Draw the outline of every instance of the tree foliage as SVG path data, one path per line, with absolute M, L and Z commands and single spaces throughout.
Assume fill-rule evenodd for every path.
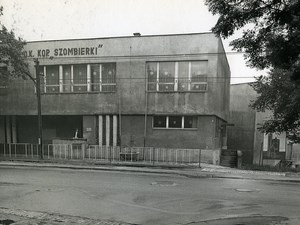
M 261 128 L 266 133 L 287 131 L 291 139 L 300 143 L 299 133 L 300 123 L 300 1 L 296 0 L 205 0 L 211 13 L 220 15 L 216 25 L 212 28 L 213 32 L 225 38 L 233 35 L 236 30 L 243 29 L 243 33 L 241 37 L 232 41 L 230 45 L 236 50 L 245 52 L 244 56 L 249 66 L 261 69 L 270 69 L 268 76 L 256 78 L 256 81 L 250 85 L 258 92 L 258 98 L 250 105 L 255 109 L 259 111 L 270 110 L 273 114 L 272 118 L 265 122 Z M 245 27 L 248 23 L 250 25 Z
M 261 69 L 272 68 L 289 69 L 291 78 L 299 82 L 300 78 L 300 0 L 226 0 L 222 1 L 216 0 L 206 0 L 206 3 L 213 14 L 219 14 L 220 16 L 212 31 L 226 38 L 230 36 L 237 30 L 250 23 L 252 28 L 244 29 L 242 37 L 231 42 L 231 46 L 236 50 L 245 51 L 245 56 L 250 66 Z
M 271 110 L 272 116 L 266 121 L 264 123 L 260 129 L 261 130 L 268 133 L 276 132 L 280 133 L 286 131 L 289 137 L 289 139 L 295 142 L 300 143 L 299 131 L 300 123 L 299 117 L 300 113 L 300 85 L 298 85 L 294 82 L 287 78 L 291 72 L 286 70 L 278 69 L 274 69 L 270 71 L 268 76 L 261 76 L 257 78 L 256 82 L 250 84 L 258 94 L 257 99 L 253 102 L 252 102 L 251 106 L 259 111 Z
M 14 32 L 7 29 L 4 25 L 0 23 L 0 68 L 1 66 L 0 73 L 0 80 L 2 83 L 14 78 L 19 77 L 26 78 L 31 77 L 28 70 L 28 66 L 24 59 L 22 52 L 24 47 L 25 43 L 21 38 L 16 38 Z M 3 9 L 0 5 L 0 16 L 2 16 Z

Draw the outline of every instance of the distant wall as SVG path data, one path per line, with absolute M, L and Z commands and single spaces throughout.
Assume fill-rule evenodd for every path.
M 228 148 L 231 149 L 241 150 L 243 153 L 243 162 L 248 164 L 252 164 L 253 160 L 254 143 L 254 139 L 256 132 L 256 111 L 249 107 L 250 102 L 256 98 L 256 93 L 248 84 L 235 84 L 231 85 L 230 94 L 230 105 L 229 122 L 235 125 L 228 127 Z

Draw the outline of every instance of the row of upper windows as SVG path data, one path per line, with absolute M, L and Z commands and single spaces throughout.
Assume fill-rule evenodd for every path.
M 88 64 L 66 65 L 39 66 L 39 74 L 45 76 L 42 83 L 43 87 L 42 90 L 46 93 L 58 93 L 81 92 L 112 92 L 116 91 L 116 63 L 107 63 L 103 64 Z
M 116 92 L 116 63 L 103 63 L 101 64 L 87 64 L 65 65 L 56 65 L 40 66 L 38 73 L 44 77 L 42 81 L 42 90 L 45 93 L 59 93 L 82 92 Z M 147 78 L 147 91 L 158 92 L 189 91 L 207 91 L 208 84 L 207 81 L 207 61 L 183 61 L 179 62 L 146 62 Z

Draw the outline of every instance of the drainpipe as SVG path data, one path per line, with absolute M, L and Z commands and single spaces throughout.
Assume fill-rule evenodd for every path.
M 121 78 L 119 78 L 118 85 L 119 86 L 118 91 L 118 102 L 119 108 L 118 106 L 119 110 L 118 108 L 119 113 L 118 111 L 119 117 L 119 130 L 120 146 L 120 150 L 121 152 L 122 142 L 122 132 L 121 127 L 122 129 L 121 122 L 122 122 L 121 117 L 121 87 L 120 89 L 121 82 Z
M 145 111 L 144 120 L 144 144 L 143 142 L 144 149 L 142 154 L 143 160 L 144 158 L 146 144 L 147 130 L 147 124 L 148 108 L 148 95 L 147 80 L 148 82 L 147 78 L 147 74 L 146 65 L 145 68 L 145 74 L 144 72 L 145 76 L 145 104 L 144 113 Z
M 145 69 L 145 106 L 144 110 L 145 114 L 144 121 L 144 147 L 146 147 L 146 143 L 147 129 L 147 124 L 148 108 L 148 97 L 147 82 L 147 75 L 146 66 Z

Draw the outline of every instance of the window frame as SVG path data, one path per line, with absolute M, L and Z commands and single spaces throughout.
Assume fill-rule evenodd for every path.
M 208 69 L 206 69 L 206 75 L 203 75 L 203 78 L 207 81 L 192 81 L 192 62 L 204 62 L 208 63 L 208 60 L 191 60 L 189 61 L 184 60 L 180 61 L 146 61 L 146 70 L 147 88 L 146 92 L 158 92 L 162 93 L 167 92 L 199 92 L 203 93 L 208 92 Z M 175 70 L 174 78 L 174 82 L 170 82 L 168 83 L 164 82 L 160 82 L 160 63 L 168 63 L 166 62 L 173 63 L 174 63 L 174 72 Z M 187 62 L 188 64 L 188 75 L 187 79 L 179 78 L 179 64 L 182 62 Z M 155 82 L 151 80 L 150 82 L 147 66 L 148 63 L 155 64 L 156 64 L 156 80 Z M 171 83 L 175 85 L 174 86 L 173 90 L 161 90 L 160 85 L 165 85 Z M 180 80 L 187 84 L 187 88 L 183 90 L 180 90 L 179 84 Z M 205 88 L 197 90 L 193 90 L 194 85 L 203 85 L 206 87 Z M 155 90 L 153 89 L 149 89 L 150 84 L 152 87 L 156 86 Z
M 41 90 L 43 90 L 43 94 L 75 94 L 98 93 L 115 93 L 117 90 L 117 66 L 116 62 L 107 62 L 103 63 L 89 63 L 67 64 L 39 65 L 40 71 L 43 71 L 44 77 L 41 83 Z M 114 76 L 112 80 L 115 83 L 102 83 L 102 66 L 106 64 L 111 64 L 114 69 Z M 47 74 L 47 67 L 58 67 L 58 84 L 53 85 L 51 84 L 47 84 L 47 80 L 50 75 L 51 74 Z M 87 81 L 82 83 L 74 82 L 74 68 L 76 67 L 80 68 L 81 65 L 85 71 L 85 76 L 82 80 Z M 92 75 L 91 66 L 94 65 L 99 66 L 99 82 L 93 83 L 92 80 Z M 66 68 L 70 68 L 69 81 L 65 82 L 64 72 Z M 48 88 L 52 87 L 58 87 L 58 91 L 48 91 L 47 87 Z M 100 87 L 96 90 L 93 89 L 93 84 Z M 84 87 L 84 90 L 77 90 L 76 87 Z M 69 86 L 69 90 L 65 91 L 65 86 Z M 108 86 L 112 87 L 105 90 L 104 91 L 103 87 L 108 87 Z
M 159 129 L 176 130 L 198 130 L 198 116 L 188 115 L 170 115 L 153 115 L 152 118 L 152 129 L 156 129 L 161 130 Z M 166 118 L 166 127 L 155 127 L 154 124 L 154 118 L 157 116 L 165 116 Z M 170 127 L 169 124 L 170 120 L 169 118 L 171 117 L 181 117 L 181 126 L 180 128 Z M 196 127 L 194 127 L 188 128 L 183 125 L 185 125 L 185 121 L 184 118 L 187 117 L 191 117 L 191 116 L 196 118 Z

